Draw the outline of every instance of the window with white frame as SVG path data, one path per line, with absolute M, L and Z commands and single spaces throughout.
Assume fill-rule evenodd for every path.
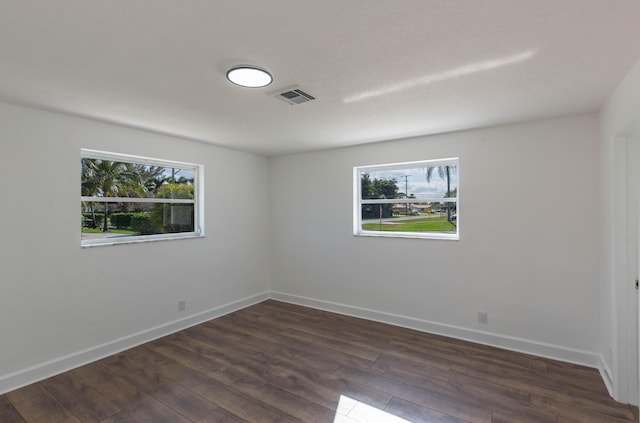
M 354 167 L 354 235 L 448 239 L 459 239 L 459 158 L 443 159 Z
M 203 212 L 203 167 L 199 165 L 84 149 L 81 149 L 81 196 L 80 200 L 81 212 L 81 246 L 106 245 L 155 240 L 197 237 L 204 235 Z

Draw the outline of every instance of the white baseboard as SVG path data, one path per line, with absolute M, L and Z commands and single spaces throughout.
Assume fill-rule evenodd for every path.
M 602 362 L 599 354 L 591 352 L 515 337 L 482 331 L 389 313 L 332 302 L 272 291 L 270 295 L 272 299 L 294 304 L 366 319 L 435 334 L 515 351 L 599 369 Z
M 219 306 L 203 312 L 148 329 L 134 334 L 74 353 L 9 374 L 0 376 L 0 395 L 27 385 L 81 366 L 153 340 L 230 313 L 263 301 L 271 297 L 268 291 Z
M 602 379 L 611 397 L 615 398 L 614 394 L 613 385 L 613 378 L 612 373 L 609 366 L 602 355 L 599 355 L 599 362 L 598 369 Z

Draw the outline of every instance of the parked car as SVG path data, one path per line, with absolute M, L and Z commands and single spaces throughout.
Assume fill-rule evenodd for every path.
M 91 228 L 95 227 L 94 223 L 92 218 L 87 217 L 83 215 L 80 216 L 82 216 L 83 224 L 84 227 Z

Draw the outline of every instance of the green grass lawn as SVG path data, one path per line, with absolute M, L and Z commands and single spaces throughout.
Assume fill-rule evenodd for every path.
M 131 230 L 125 229 L 117 229 L 113 228 L 108 230 L 108 233 L 119 234 L 125 234 L 134 235 L 138 233 L 136 232 Z M 95 228 L 97 229 L 83 227 L 82 229 L 82 233 L 102 233 L 102 229 L 100 228 Z
M 408 232 L 455 232 L 457 226 L 447 221 L 446 216 L 443 216 L 439 217 L 401 221 L 397 223 L 384 223 L 380 224 L 379 222 L 371 223 L 362 223 L 362 230 L 379 231 Z

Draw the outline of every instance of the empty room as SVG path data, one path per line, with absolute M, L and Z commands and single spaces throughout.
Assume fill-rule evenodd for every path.
M 0 223 L 0 423 L 276 422 L 347 423 L 521 422 L 550 423 L 638 422 L 639 382 L 640 148 L 640 0 L 233 0 L 67 0 L 45 1 L 0 0 Z

